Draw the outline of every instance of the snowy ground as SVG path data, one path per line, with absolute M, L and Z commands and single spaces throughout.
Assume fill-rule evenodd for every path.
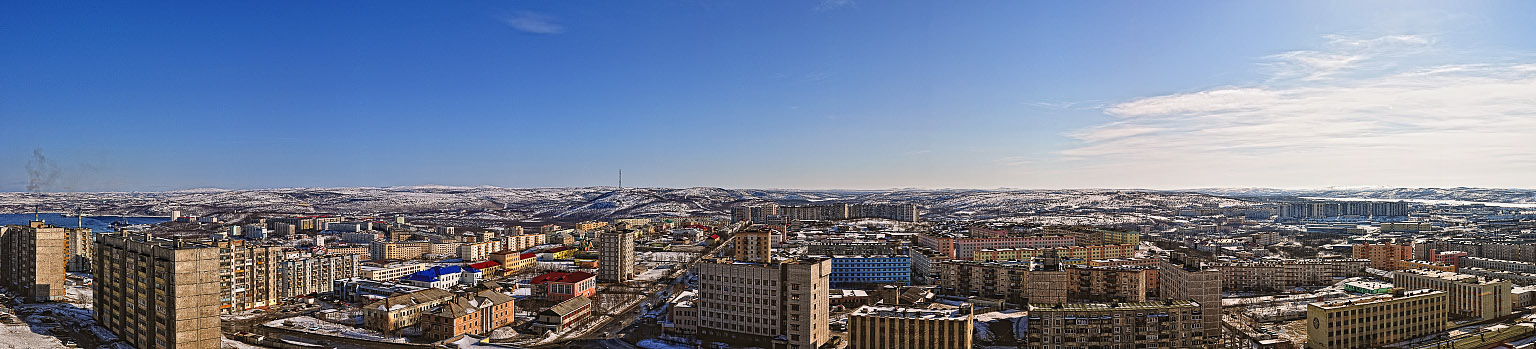
M 48 335 L 34 333 L 29 325 L 0 325 L 0 348 L 7 349 L 55 348 L 64 348 L 63 344 L 56 338 Z
M 640 281 L 656 281 L 674 271 L 673 269 L 656 268 L 652 268 L 640 274 L 635 276 L 635 280 Z
M 237 341 L 226 337 L 221 336 L 221 349 L 263 349 L 263 347 L 252 345 L 242 342 Z
M 682 252 L 638 252 L 637 256 L 640 261 L 661 262 L 687 262 L 700 255 L 700 253 Z
M 398 343 L 406 343 L 406 338 L 388 336 L 375 331 L 329 322 L 306 316 L 299 316 L 284 319 L 272 320 L 262 325 L 277 328 L 286 328 L 306 332 L 348 337 L 374 341 Z M 295 326 L 284 326 L 290 320 Z M 310 329 L 318 326 L 316 330 Z

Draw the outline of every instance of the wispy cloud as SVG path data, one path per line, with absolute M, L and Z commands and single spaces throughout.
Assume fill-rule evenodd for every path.
M 1058 155 L 1091 163 L 1088 172 L 1125 170 L 1151 176 L 1170 176 L 1192 181 L 1242 178 L 1257 186 L 1316 183 L 1406 185 L 1517 185 L 1518 177 L 1536 172 L 1536 117 L 1536 64 L 1481 57 L 1444 57 L 1461 62 L 1453 64 L 1414 64 L 1437 43 L 1421 36 L 1397 35 L 1371 38 L 1325 37 L 1329 50 L 1288 52 L 1268 57 L 1288 65 L 1265 83 L 1143 98 L 1111 105 L 1103 110 L 1117 120 L 1067 133 L 1082 143 Z
M 849 8 L 857 8 L 857 3 L 853 0 L 823 0 L 813 9 L 818 12 L 837 10 Z
M 520 12 L 512 16 L 505 18 L 503 21 L 513 28 L 523 32 L 535 34 L 550 35 L 563 33 L 565 29 L 553 16 L 534 12 Z

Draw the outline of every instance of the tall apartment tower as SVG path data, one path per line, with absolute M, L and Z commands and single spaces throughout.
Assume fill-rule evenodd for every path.
M 1201 321 L 1195 325 L 1200 327 L 1190 331 L 1202 331 L 1206 345 L 1202 348 L 1217 348 L 1222 337 L 1221 308 L 1221 297 L 1222 275 L 1220 269 L 1205 268 L 1197 261 L 1184 259 L 1182 255 L 1175 253 L 1170 260 L 1161 262 L 1158 274 L 1159 282 L 1158 290 L 1161 299 L 1176 301 L 1189 300 L 1198 304 L 1200 308 Z
M 702 261 L 697 267 L 700 283 L 698 305 L 698 327 L 701 338 L 729 343 L 735 346 L 752 346 L 768 348 L 806 349 L 818 348 L 830 339 L 828 298 L 831 261 L 827 259 L 795 259 L 764 263 L 745 263 L 727 259 Z
M 219 252 L 220 308 L 226 312 L 235 312 L 276 305 L 279 298 L 276 271 L 282 259 L 282 248 L 274 246 L 261 246 L 247 243 L 243 240 L 219 240 L 212 242 Z
M 96 239 L 94 316 L 98 323 L 129 344 L 141 348 L 220 348 L 220 279 L 218 273 L 209 272 L 219 269 L 220 251 L 216 246 L 163 239 L 144 235 L 124 235 L 120 233 L 102 233 Z
M 740 261 L 758 263 L 765 263 L 771 261 L 771 249 L 772 231 L 761 227 L 755 227 L 736 233 L 734 240 L 735 259 Z
M 77 227 L 79 228 L 65 228 L 67 243 L 67 253 L 66 270 L 73 272 L 91 272 L 91 259 L 94 254 L 94 235 L 90 228 Z
M 632 279 L 635 274 L 635 232 L 628 229 L 613 229 L 601 233 L 599 243 L 599 267 L 598 278 L 600 282 L 623 282 Z
M 0 284 L 23 301 L 38 302 L 63 299 L 65 292 L 64 279 L 67 253 L 65 228 L 47 225 L 40 221 L 31 221 L 27 226 L 15 225 L 0 227 Z

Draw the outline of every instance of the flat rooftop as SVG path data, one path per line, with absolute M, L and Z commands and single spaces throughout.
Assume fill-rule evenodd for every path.
M 918 308 L 883 306 L 864 306 L 851 313 L 850 316 L 869 316 L 895 318 L 946 320 L 964 320 L 969 314 L 957 309 L 940 309 Z
M 1157 301 L 1130 303 L 1077 303 L 1055 304 L 1028 304 L 1028 312 L 1067 312 L 1090 311 L 1133 310 L 1148 310 L 1189 307 L 1196 307 L 1199 305 L 1192 301 L 1185 300 L 1168 302 Z

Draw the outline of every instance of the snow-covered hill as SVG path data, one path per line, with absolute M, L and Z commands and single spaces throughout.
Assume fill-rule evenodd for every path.
M 397 213 L 448 218 L 498 219 L 518 221 L 570 221 L 630 217 L 724 215 L 735 205 L 772 202 L 789 205 L 830 202 L 911 203 L 920 205 L 928 218 L 961 217 L 984 219 L 1030 216 L 1081 215 L 1096 213 L 1124 213 L 1163 214 L 1170 208 L 1210 205 L 1229 206 L 1246 204 L 1239 200 L 1185 192 L 1098 190 L 899 190 L 877 191 L 692 188 L 616 188 L 612 187 L 542 188 L 416 186 L 371 188 L 298 188 L 239 190 L 202 189 L 164 192 L 124 193 L 0 193 L 0 212 L 28 212 L 38 205 L 45 211 L 68 211 L 78 207 L 86 213 L 124 215 L 165 215 L 176 209 L 188 215 L 233 214 L 260 212 L 289 213 L 388 214 Z
M 1228 197 L 1275 197 L 1279 196 L 1337 198 L 1433 200 L 1523 204 L 1536 203 L 1536 189 L 1464 188 L 1331 188 L 1296 190 L 1261 188 L 1206 188 L 1190 190 L 1195 192 Z

